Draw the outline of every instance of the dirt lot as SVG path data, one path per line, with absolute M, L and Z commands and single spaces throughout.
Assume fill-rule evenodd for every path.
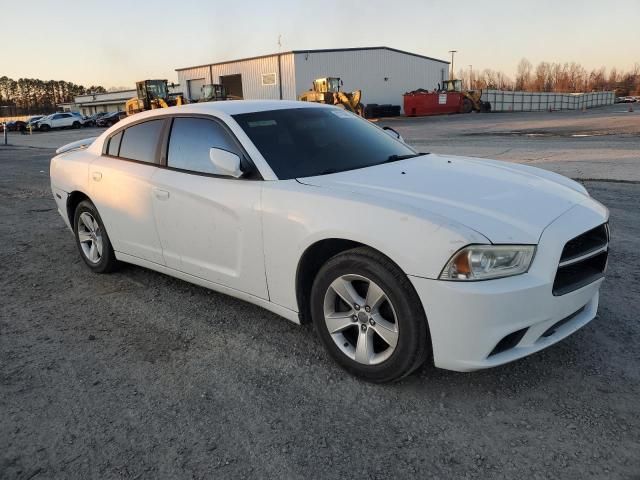
M 71 235 L 56 212 L 48 187 L 48 162 L 54 146 L 73 140 L 68 132 L 39 135 L 22 146 L 0 148 L 0 479 L 89 478 L 574 478 L 640 479 L 640 357 L 637 307 L 640 296 L 640 184 L 611 181 L 585 182 L 591 193 L 611 209 L 612 250 L 598 318 L 564 342 L 531 357 L 499 368 L 468 374 L 453 373 L 427 367 L 399 384 L 376 386 L 348 377 L 327 357 L 309 327 L 299 327 L 257 307 L 132 265 L 106 276 L 92 275 L 80 260 Z M 386 121 L 423 150 L 489 156 L 510 149 L 498 158 L 527 162 L 527 156 L 552 154 L 549 161 L 531 161 L 559 171 L 579 164 L 587 178 L 619 179 L 625 169 L 636 173 L 640 156 L 639 117 L 631 114 L 619 125 L 614 111 L 576 115 L 560 114 L 498 115 Z M 607 136 L 573 137 L 562 134 L 584 120 L 607 130 Z M 510 130 L 548 130 L 547 137 L 503 133 Z M 606 168 L 588 166 L 606 160 Z
M 619 104 L 582 112 L 553 112 L 502 114 L 476 114 L 414 118 L 398 118 L 379 122 L 397 129 L 407 141 L 422 151 L 491 158 L 529 164 L 538 167 L 549 169 L 573 178 L 631 180 L 640 181 L 640 106 L 635 107 L 634 112 L 628 113 L 628 105 Z

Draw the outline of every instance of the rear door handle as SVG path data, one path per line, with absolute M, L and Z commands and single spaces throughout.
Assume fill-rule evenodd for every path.
M 102 176 L 101 172 L 96 171 L 92 173 L 92 176 L 93 180 L 97 182 L 101 180 Z
M 160 200 L 168 200 L 170 196 L 170 192 L 161 189 L 155 188 L 153 188 L 153 191 L 156 198 Z

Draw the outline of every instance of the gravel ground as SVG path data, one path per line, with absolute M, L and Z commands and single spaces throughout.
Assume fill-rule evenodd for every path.
M 81 261 L 71 235 L 57 214 L 48 186 L 48 161 L 53 151 L 44 148 L 0 147 L 0 474 L 1 479 L 88 478 L 573 478 L 640 479 L 640 357 L 637 312 L 640 284 L 636 269 L 640 261 L 640 187 L 637 183 L 585 182 L 591 193 L 611 209 L 612 250 L 598 318 L 577 333 L 552 348 L 506 366 L 469 374 L 448 372 L 428 367 L 394 385 L 371 385 L 345 375 L 326 355 L 309 327 L 295 325 L 257 307 L 145 269 L 127 265 L 113 275 L 93 275 Z
M 628 113 L 628 105 L 618 104 L 600 108 L 583 111 L 478 114 L 409 118 L 402 117 L 381 120 L 380 124 L 396 128 L 408 142 L 417 147 L 420 151 L 490 158 L 528 164 L 538 167 L 552 170 L 572 178 L 593 179 L 607 179 L 640 181 L 640 106 Z

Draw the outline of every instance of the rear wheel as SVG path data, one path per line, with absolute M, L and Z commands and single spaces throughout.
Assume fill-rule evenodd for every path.
M 109 238 L 103 223 L 94 205 L 89 200 L 84 200 L 78 204 L 74 216 L 74 231 L 78 248 L 84 261 L 91 270 L 97 273 L 106 273 L 114 270 L 117 265 L 117 261 Z
M 321 268 L 313 284 L 311 296 L 312 316 L 315 328 L 324 345 L 332 357 L 347 371 L 366 380 L 379 383 L 397 380 L 411 373 L 424 362 L 431 350 L 426 319 L 419 298 L 405 274 L 383 255 L 364 247 L 347 251 L 332 258 Z

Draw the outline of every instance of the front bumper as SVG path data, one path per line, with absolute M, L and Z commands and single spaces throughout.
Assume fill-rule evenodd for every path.
M 561 296 L 552 295 L 553 283 L 564 244 L 572 238 L 605 222 L 608 216 L 606 211 L 577 205 L 550 224 L 541 236 L 532 265 L 526 274 L 501 279 L 472 282 L 443 281 L 409 276 L 421 300 L 428 320 L 432 341 L 434 362 L 437 367 L 458 371 L 470 371 L 501 365 L 541 350 L 561 340 L 585 325 L 596 316 L 602 279 Z M 514 334 L 516 340 L 505 349 L 496 348 L 509 334 Z

